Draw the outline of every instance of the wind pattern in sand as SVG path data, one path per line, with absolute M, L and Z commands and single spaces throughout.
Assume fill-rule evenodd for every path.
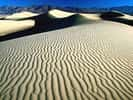
M 133 37 L 132 30 L 130 26 L 124 25 L 117 23 L 104 21 L 88 25 L 83 25 L 77 26 L 55 31 L 43 33 L 35 35 L 7 41 L 0 43 L 0 99 L 3 100 L 132 100 L 133 98 Z M 110 30 L 116 30 L 113 34 Z

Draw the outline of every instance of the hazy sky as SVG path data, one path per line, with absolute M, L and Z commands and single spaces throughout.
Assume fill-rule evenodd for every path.
M 10 6 L 14 5 L 19 6 L 24 6 L 37 5 L 41 5 L 45 4 L 43 5 L 49 5 L 47 4 L 51 5 L 66 6 L 82 7 L 108 7 L 117 6 L 121 6 L 126 5 L 133 6 L 133 0 L 0 0 L 0 6 L 6 5 Z

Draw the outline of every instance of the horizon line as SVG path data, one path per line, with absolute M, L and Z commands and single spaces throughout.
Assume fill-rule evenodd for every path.
M 0 6 L 1 7 L 6 7 L 4 6 L 11 7 L 26 7 L 39 6 L 45 6 L 43 7 L 47 6 L 60 7 L 65 7 L 78 8 L 108 8 L 121 7 L 127 7 L 125 6 L 133 7 L 133 4 L 132 6 L 130 5 L 123 5 L 117 6 L 103 7 L 95 7 L 97 6 L 89 7 L 85 7 L 71 6 L 66 6 L 52 5 L 47 5 L 49 4 L 44 5 L 40 4 L 41 5 L 22 5 L 24 6 L 16 5 L 4 5 Z

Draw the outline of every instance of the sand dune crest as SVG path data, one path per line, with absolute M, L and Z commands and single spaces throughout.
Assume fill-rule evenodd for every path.
M 24 12 L 15 13 L 4 18 L 6 19 L 15 20 L 27 18 L 39 15 L 40 14 L 30 12 L 22 11 Z
M 68 12 L 54 9 L 54 10 L 49 11 L 49 14 L 55 17 L 56 18 L 64 18 L 74 15 L 75 13 Z
M 3 36 L 11 33 L 20 31 L 31 28 L 32 27 L 35 25 L 35 22 L 32 20 L 16 21 L 6 20 L 0 20 L 0 36 Z

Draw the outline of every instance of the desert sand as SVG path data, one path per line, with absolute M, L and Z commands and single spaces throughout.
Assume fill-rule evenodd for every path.
M 28 36 L 24 36 L 20 38 L 13 39 L 0 42 L 0 100 L 132 100 L 133 98 L 133 27 L 122 23 L 107 21 L 102 20 L 98 14 L 80 14 L 73 17 L 72 16 L 73 20 L 70 18 L 71 14 L 57 10 L 49 14 L 53 16 L 58 19 L 53 19 L 47 18 L 51 21 L 47 21 L 48 23 L 52 21 L 55 25 L 51 24 L 48 26 L 55 26 L 60 22 L 64 24 L 68 21 L 73 21 L 75 23 L 82 19 L 83 20 L 82 16 L 88 19 L 91 23 L 80 24 L 69 27 L 64 28 L 47 32 L 41 32 L 41 33 Z M 33 27 L 36 21 L 28 19 L 28 20 L 17 21 L 9 20 L 0 20 L 0 34 L 4 34 L 15 32 L 28 27 Z M 43 17 L 36 18 L 35 18 L 38 23 L 39 19 Z M 59 21 L 57 23 L 52 20 Z M 61 17 L 64 20 L 59 20 Z M 48 16 L 44 14 L 45 18 Z M 65 21 L 65 23 L 61 22 Z
M 132 100 L 133 96 L 133 32 L 133 27 L 119 23 L 108 21 L 100 21 L 100 22 L 89 24 L 84 24 L 67 28 L 49 32 L 45 32 L 40 34 L 33 35 L 11 40 L 0 42 L 0 98 L 3 100 L 66 100 L 127 100 Z
M 75 14 L 76 13 L 67 12 L 55 9 L 54 9 L 50 11 L 49 10 L 49 14 L 55 17 L 56 18 L 63 18 L 71 16 Z
M 25 11 L 17 13 L 16 13 L 5 17 L 5 19 L 15 20 L 28 18 L 31 17 L 39 15 L 39 14 Z
M 133 16 L 127 14 L 123 14 L 125 15 L 119 18 L 121 18 L 131 20 L 133 20 Z
M 52 10 L 48 13 L 51 15 L 55 17 L 56 18 L 65 18 L 71 16 L 75 14 L 78 14 L 92 20 L 101 20 L 100 16 L 101 15 L 97 13 L 95 14 L 91 14 L 87 13 L 89 14 L 83 13 L 77 13 L 67 12 L 55 9 L 53 10 Z
M 100 16 L 101 15 L 97 13 L 95 14 L 79 14 L 89 19 L 94 20 L 101 20 Z
M 0 36 L 4 36 L 17 32 L 22 31 L 26 29 L 31 29 L 33 27 L 37 27 L 37 29 L 36 30 L 41 26 L 41 28 L 43 24 L 45 27 L 40 29 L 45 31 L 50 30 L 56 29 L 60 28 L 58 26 L 60 25 L 55 25 L 54 23 L 59 24 L 61 24 L 60 27 L 67 27 L 87 22 L 88 24 L 88 22 L 92 23 L 92 21 L 99 21 L 104 19 L 105 21 L 108 17 L 110 18 L 110 16 L 113 17 L 111 16 L 113 15 L 104 14 L 104 17 L 106 18 L 102 18 L 100 13 L 91 14 L 81 13 L 75 13 L 67 12 L 59 10 L 54 9 L 54 10 L 49 11 L 48 14 L 45 14 L 39 18 L 39 17 L 37 19 L 37 16 L 40 16 L 39 14 L 30 12 L 23 12 L 17 13 L 10 15 L 3 16 L 0 18 L 5 18 L 0 20 Z M 113 16 L 117 16 L 117 14 L 123 15 L 124 16 L 114 17 L 113 21 L 124 23 L 129 25 L 133 25 L 132 21 L 133 19 L 133 17 L 129 15 L 125 14 L 115 11 L 114 10 L 115 14 Z M 66 22 L 67 21 L 69 21 L 66 26 L 64 25 Z M 53 23 L 53 26 L 52 24 L 50 24 L 48 25 L 47 23 Z M 38 25 L 39 23 L 40 26 L 34 26 L 37 25 Z M 56 28 L 50 28 L 54 26 Z M 41 21 L 37 21 L 40 20 L 41 18 Z M 113 19 L 109 19 L 109 20 L 111 20 Z M 65 20 L 65 23 L 62 22 L 64 22 Z M 46 29 L 44 28 L 46 27 Z M 48 30 L 47 28 L 48 26 Z
M 30 18 L 31 17 L 39 15 L 31 12 L 19 12 L 21 13 L 16 13 L 11 15 L 7 15 L 0 18 L 5 18 L 1 20 L 0 21 L 0 36 L 4 36 L 12 33 L 22 31 L 26 29 L 30 29 L 30 28 L 34 27 L 35 23 L 35 21 L 33 20 L 18 20 L 21 19 Z
M 6 18 L 5 17 L 6 15 L 0 15 L 0 19 Z
M 35 25 L 35 21 L 33 20 L 28 20 L 20 21 L 6 20 L 0 20 L 0 36 L 4 36 L 10 34 L 14 32 L 16 32 L 31 28 Z

